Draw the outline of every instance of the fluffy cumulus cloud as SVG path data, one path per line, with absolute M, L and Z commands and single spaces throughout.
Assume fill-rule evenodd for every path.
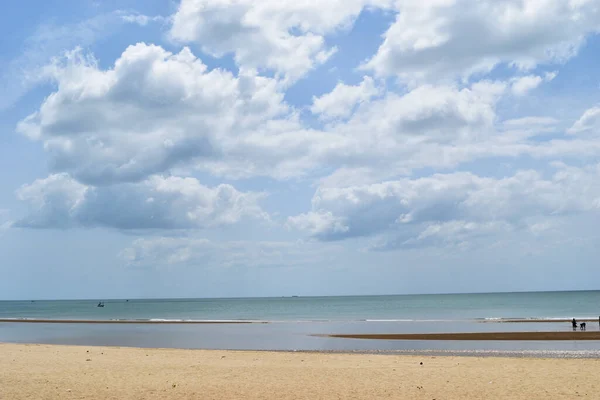
M 205 239 L 181 237 L 177 238 L 158 237 L 156 238 L 141 238 L 136 240 L 128 247 L 121 251 L 120 256 L 129 266 L 152 266 L 157 267 L 186 266 L 204 268 L 267 267 L 292 267 L 309 265 L 317 260 L 321 261 L 333 258 L 339 249 L 332 247 L 327 248 L 310 243 L 299 241 L 288 242 L 244 241 L 233 241 L 217 242 Z
M 513 93 L 518 96 L 523 96 L 532 90 L 536 88 L 545 81 L 548 82 L 552 80 L 556 77 L 556 73 L 547 73 L 544 77 L 536 75 L 530 75 L 514 78 L 512 80 L 511 89 Z
M 259 175 L 287 178 L 303 175 L 323 165 L 335 162 L 361 167 L 370 161 L 416 153 L 415 144 L 426 142 L 463 142 L 486 136 L 495 119 L 494 105 L 505 90 L 506 84 L 494 82 L 480 82 L 463 89 L 453 85 L 419 87 L 403 95 L 390 93 L 378 100 L 368 100 L 379 91 L 367 76 L 359 86 L 338 85 L 333 91 L 315 100 L 313 110 L 325 116 L 353 115 L 345 124 L 335 123 L 324 132 L 306 127 L 292 108 L 286 104 L 275 80 L 251 74 L 234 75 L 219 69 L 210 70 L 186 48 L 175 54 L 153 45 L 137 44 L 126 49 L 111 69 L 100 69 L 93 58 L 76 51 L 48 67 L 46 73 L 57 82 L 57 90 L 45 99 L 39 110 L 18 124 L 18 131 L 34 140 L 42 141 L 49 156 L 50 168 L 55 174 L 65 172 L 84 184 L 97 185 L 140 181 L 153 174 L 158 174 L 182 166 L 192 167 L 218 175 L 238 178 Z
M 461 88 L 455 85 L 422 85 L 403 94 L 387 92 L 385 96 L 360 104 L 347 120 L 335 120 L 324 129 L 326 133 L 342 139 L 336 141 L 337 146 L 320 147 L 318 162 L 341 165 L 326 180 L 338 185 L 344 180 L 351 184 L 364 178 L 370 181 L 408 173 L 416 169 L 428 167 L 445 168 L 495 152 L 514 152 L 515 149 L 507 149 L 508 144 L 498 145 L 494 127 L 497 121 L 496 104 L 506 92 L 507 84 L 502 82 L 482 81 L 468 87 Z
M 311 212 L 289 218 L 288 225 L 308 231 L 314 237 L 321 240 L 337 240 L 345 238 L 385 234 L 393 236 L 397 247 L 435 242 L 442 237 L 454 237 L 512 227 L 516 229 L 528 227 L 528 221 L 537 218 L 599 210 L 600 206 L 600 165 L 581 169 L 557 164 L 555 174 L 546 178 L 536 171 L 521 171 L 512 176 L 504 178 L 481 177 L 469 172 L 441 174 L 415 179 L 406 179 L 359 186 L 340 188 L 320 188 L 313 198 Z
M 171 17 L 150 17 L 134 13 L 118 13 L 122 21 L 143 25 L 159 22 L 168 29 L 170 51 L 156 44 L 138 43 L 126 47 L 116 59 L 101 62 L 79 49 L 68 52 L 43 69 L 41 76 L 54 84 L 52 91 L 17 127 L 18 132 L 43 146 L 48 158 L 49 176 L 19 188 L 17 195 L 30 209 L 14 226 L 34 228 L 104 227 L 123 230 L 213 229 L 249 218 L 274 221 L 293 229 L 294 238 L 313 237 L 312 243 L 213 242 L 189 238 L 140 238 L 121 254 L 129 264 L 197 264 L 215 258 L 215 265 L 242 265 L 244 258 L 261 260 L 255 264 L 278 265 L 288 259 L 332 245 L 332 241 L 353 238 L 370 238 L 372 250 L 411 249 L 429 246 L 466 246 L 469 242 L 516 231 L 540 235 L 559 216 L 597 212 L 599 204 L 599 107 L 582 110 L 579 119 L 538 106 L 545 103 L 540 85 L 556 86 L 562 63 L 576 54 L 583 43 L 600 28 L 600 2 L 593 0 L 431 0 L 336 0 L 320 1 L 182 0 Z M 343 38 L 366 8 L 383 10 L 395 19 L 361 64 L 342 65 L 344 57 L 330 58 L 334 52 L 350 48 Z M 273 188 L 284 190 L 296 185 L 315 194 L 303 210 L 285 213 L 289 208 L 270 200 L 266 211 L 259 201 Z M 229 56 L 239 68 L 217 67 Z M 323 94 L 317 87 L 328 78 L 331 91 Z M 376 12 L 360 24 L 383 16 Z M 321 66 L 328 58 L 339 66 Z M 375 32 L 360 26 L 365 35 Z
M 50 158 L 50 167 L 55 172 L 67 172 L 80 181 L 90 184 L 102 184 L 140 180 L 147 176 L 196 159 L 214 159 L 224 151 L 237 134 L 254 129 L 266 120 L 271 120 L 287 110 L 273 80 L 253 75 L 234 76 L 230 73 L 219 69 L 210 70 L 186 48 L 175 55 L 155 45 L 138 44 L 127 48 L 111 69 L 101 70 L 92 58 L 86 57 L 79 51 L 69 53 L 65 58 L 48 67 L 46 73 L 57 82 L 57 90 L 45 99 L 39 110 L 21 122 L 17 130 L 35 140 L 41 140 Z
M 376 87 L 372 77 L 365 76 L 360 84 L 355 86 L 347 85 L 339 82 L 332 91 L 319 97 L 313 97 L 313 104 L 310 110 L 315 114 L 319 114 L 323 119 L 341 118 L 346 117 L 352 113 L 353 108 L 357 105 L 368 101 L 373 97 L 379 94 L 381 90 Z
M 325 167 L 341 168 L 348 170 L 374 170 L 394 174 L 428 166 L 450 166 L 495 151 L 488 140 L 493 138 L 494 128 L 497 118 L 495 106 L 506 92 L 507 84 L 502 82 L 483 81 L 463 88 L 456 85 L 424 85 L 402 94 L 388 92 L 383 96 L 363 101 L 337 94 L 340 88 L 351 89 L 350 93 L 361 93 L 364 82 L 357 87 L 339 85 L 330 92 L 316 99 L 313 105 L 319 104 L 319 108 L 328 123 L 323 129 L 300 128 L 295 121 L 274 125 L 241 138 L 235 147 L 217 164 L 206 164 L 212 171 L 227 174 L 235 173 L 270 176 L 280 179 L 314 175 Z
M 489 131 L 496 119 L 495 104 L 505 90 L 505 84 L 494 82 L 480 82 L 471 87 L 461 88 L 451 85 L 426 85 L 420 86 L 403 95 L 388 93 L 384 98 L 364 104 L 347 123 L 340 124 L 330 129 L 368 140 L 376 139 L 394 143 L 393 147 L 404 146 L 410 143 L 432 141 L 438 143 L 470 142 L 482 137 Z
M 217 176 L 240 178 L 262 175 L 285 179 L 306 175 L 328 165 L 339 166 L 327 180 L 354 186 L 361 175 L 371 182 L 425 167 L 448 167 L 477 158 L 525 153 L 545 157 L 559 154 L 569 144 L 573 153 L 599 150 L 586 142 L 578 143 L 561 142 L 540 146 L 514 141 L 532 133 L 499 136 L 494 128 L 497 122 L 496 105 L 512 83 L 493 81 L 481 81 L 464 88 L 454 84 L 419 86 L 402 94 L 390 92 L 373 100 L 380 92 L 368 76 L 357 86 L 339 84 L 329 93 L 314 100 L 313 110 L 326 117 L 336 117 L 323 130 L 307 129 L 294 110 L 284 102 L 276 81 L 253 74 L 236 76 L 220 69 L 210 70 L 186 48 L 177 53 L 170 53 L 157 46 L 140 44 L 127 48 L 111 69 L 101 70 L 93 59 L 76 50 L 48 67 L 46 73 L 57 82 L 57 90 L 45 99 L 39 110 L 22 121 L 17 129 L 29 138 L 43 142 L 54 175 L 31 185 L 28 190 L 51 185 L 50 195 L 22 226 L 60 226 L 96 225 L 123 228 L 167 226 L 178 227 L 207 225 L 178 217 L 169 224 L 172 214 L 163 214 L 163 220 L 156 216 L 150 221 L 120 222 L 100 211 L 93 217 L 84 211 L 94 207 L 102 208 L 104 203 L 88 201 L 79 206 L 80 199 L 93 193 L 110 205 L 109 196 L 117 196 L 123 187 L 138 193 L 141 188 L 147 189 L 157 182 L 157 174 L 170 173 L 179 167 L 205 171 Z M 320 216 L 317 225 L 329 224 L 341 233 L 345 228 L 334 215 Z M 507 124 L 512 131 L 536 125 L 531 118 Z M 33 199 L 23 188 L 18 196 L 29 201 Z
M 408 81 L 430 80 L 452 77 L 467 77 L 475 73 L 486 73 L 502 62 L 523 69 L 528 69 L 544 63 L 560 63 L 573 56 L 587 36 L 600 30 L 600 8 L 598 2 L 593 0 L 486 0 L 474 2 L 469 0 L 433 0 L 429 1 L 402 0 L 395 2 L 398 12 L 396 20 L 386 33 L 384 40 L 377 52 L 365 66 L 381 76 L 394 75 Z
M 391 2 L 387 0 L 342 0 L 285 2 L 274 0 L 257 1 L 247 0 L 182 0 L 176 13 L 173 17 L 173 25 L 170 34 L 173 39 L 184 42 L 194 42 L 199 44 L 203 50 L 219 58 L 226 54 L 233 54 L 237 63 L 244 68 L 258 68 L 271 70 L 291 80 L 299 78 L 315 66 L 325 61 L 336 49 L 326 45 L 325 35 L 350 27 L 363 8 L 388 6 Z
M 154 176 L 143 182 L 96 187 L 83 185 L 65 174 L 56 174 L 24 186 L 18 190 L 17 195 L 23 201 L 29 204 L 31 210 L 28 216 L 15 224 L 19 227 L 41 228 L 104 227 L 127 230 L 162 229 L 190 229 L 207 228 L 235 223 L 246 217 L 262 219 L 267 218 L 258 203 L 263 194 L 255 193 L 241 193 L 231 186 L 224 184 L 211 188 L 202 185 L 194 178 L 165 177 Z

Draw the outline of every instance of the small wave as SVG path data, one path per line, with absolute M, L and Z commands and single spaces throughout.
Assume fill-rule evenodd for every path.
M 151 318 L 153 319 L 149 319 L 149 321 L 154 322 L 182 322 L 185 320 L 181 319 L 167 319 Z
M 365 319 L 364 322 L 453 322 L 457 320 L 443 319 Z
M 410 319 L 366 319 L 363 321 L 368 322 L 415 322 L 418 320 Z
M 258 320 L 261 322 L 268 323 L 287 324 L 291 324 L 314 323 L 336 323 L 353 322 L 357 322 L 357 320 L 345 320 L 323 319 L 309 319 L 287 320 L 283 319 L 277 320 L 270 320 Z
M 36 318 L 24 317 L 10 317 L 6 318 L 2 318 L 3 320 L 12 321 L 20 321 L 33 320 Z
M 264 323 L 271 322 L 273 321 L 262 320 L 240 319 L 172 319 L 156 318 L 152 318 L 147 320 L 135 320 L 138 321 L 147 321 L 159 323 Z
M 239 320 L 192 320 L 170 319 L 96 319 L 92 320 L 82 319 L 50 319 L 28 318 L 0 318 L 0 322 L 27 323 L 52 323 L 57 324 L 61 323 L 66 324 L 238 324 L 261 323 L 265 323 L 267 322 Z

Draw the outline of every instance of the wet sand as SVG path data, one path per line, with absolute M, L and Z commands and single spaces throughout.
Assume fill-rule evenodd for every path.
M 342 334 L 320 335 L 325 337 L 352 339 L 389 340 L 459 340 L 482 341 L 561 341 L 566 340 L 570 341 L 575 340 L 600 340 L 600 331 L 555 331 L 551 332 L 479 332 L 457 333 L 432 333 L 410 334 Z
M 448 357 L 351 354 L 245 352 L 157 349 L 0 344 L 0 398 L 13 400 L 32 399 L 273 399 L 443 399 L 571 399 L 580 397 L 595 398 L 600 390 L 600 359 L 530 359 L 483 357 Z
M 487 323 L 560 323 L 571 324 L 572 319 L 538 319 L 516 318 L 506 318 L 508 319 L 482 320 L 478 322 Z M 594 323 L 598 324 L 600 319 L 593 319 L 587 318 L 589 319 L 577 319 L 578 325 L 580 322 L 584 322 L 587 324 L 593 325 Z

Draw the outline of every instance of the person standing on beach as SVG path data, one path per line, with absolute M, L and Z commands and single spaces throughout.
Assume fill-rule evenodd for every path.
M 572 325 L 574 332 L 577 328 L 577 322 L 575 318 L 573 318 L 572 321 Z M 599 320 L 600 322 L 600 319 Z

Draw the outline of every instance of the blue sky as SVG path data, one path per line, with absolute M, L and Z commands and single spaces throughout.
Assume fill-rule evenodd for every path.
M 335 0 L 307 2 L 195 0 L 167 1 L 25 1 L 4 3 L 0 19 L 0 226 L 0 299 L 59 298 L 268 296 L 597 289 L 598 227 L 600 202 L 599 1 L 484 0 L 475 4 L 465 0 Z

